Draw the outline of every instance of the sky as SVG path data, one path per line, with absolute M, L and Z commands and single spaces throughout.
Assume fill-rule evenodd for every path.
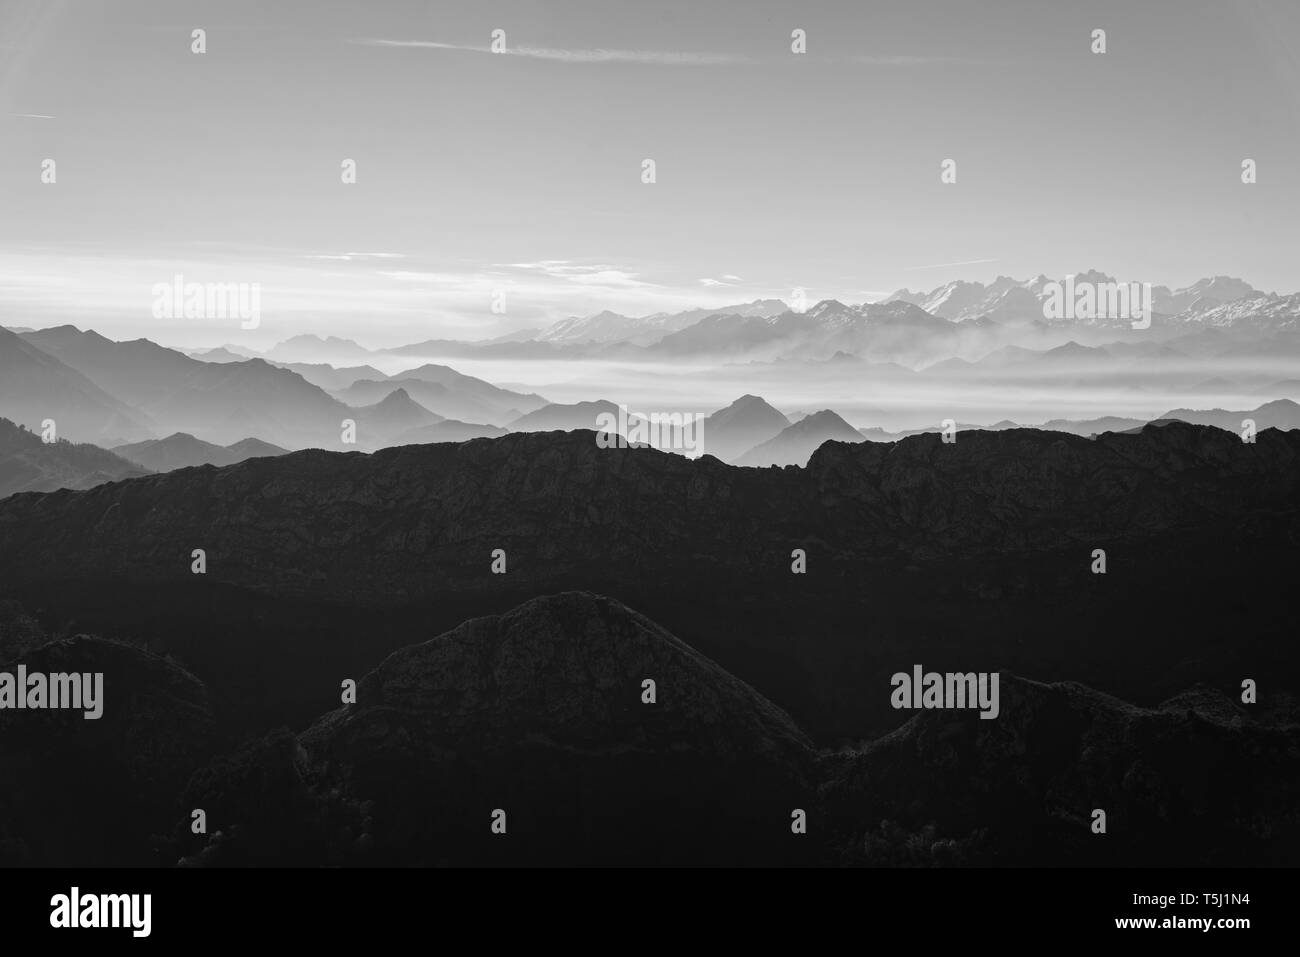
M 345 336 L 376 347 L 431 338 L 483 339 L 606 308 L 633 315 L 794 295 L 857 302 L 959 279 L 1054 276 L 1096 268 L 1122 279 L 1183 287 L 1206 275 L 1236 275 L 1267 291 L 1300 291 L 1296 221 L 1300 208 L 1300 5 L 1292 0 L 1191 0 L 1073 4 L 1033 2 L 564 2 L 188 2 L 184 0 L 0 0 L 0 323 L 42 326 L 68 321 L 120 339 L 144 336 L 185 347 L 233 342 L 261 347 L 299 333 Z M 189 282 L 260 284 L 261 325 L 250 331 L 225 318 L 154 318 L 152 288 L 179 275 Z M 1244 158 L 1256 160 L 1257 183 L 1240 182 Z M 191 52 L 193 29 L 206 31 L 206 53 Z M 956 161 L 956 183 L 940 182 L 945 159 Z M 806 31 L 806 53 L 791 52 L 794 29 Z M 1094 29 L 1106 30 L 1106 53 L 1092 53 Z M 342 162 L 356 161 L 356 183 L 342 183 Z M 505 54 L 490 52 L 493 30 L 504 30 Z M 55 160 L 55 183 L 42 183 L 44 160 Z M 643 183 L 643 160 L 654 160 L 656 182 Z

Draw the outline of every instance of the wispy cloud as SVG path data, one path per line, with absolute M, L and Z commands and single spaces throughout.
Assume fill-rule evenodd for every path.
M 350 252 L 338 254 L 320 254 L 308 255 L 304 258 L 315 260 L 338 261 L 349 262 L 375 260 L 402 259 L 406 258 L 405 254 L 382 252 L 367 253 L 363 252 Z
M 508 48 L 498 55 L 522 57 L 569 63 L 627 63 L 657 65 L 720 65 L 752 62 L 750 57 L 725 53 L 602 49 L 564 49 L 519 46 Z M 446 50 L 489 54 L 493 52 L 489 47 L 454 44 L 431 41 L 414 41 L 373 38 L 362 38 L 352 42 L 373 46 Z
M 10 115 L 15 117 L 26 118 L 49 119 L 54 119 L 58 117 L 53 115 L 41 114 L 17 113 L 11 113 Z
M 980 259 L 965 261 L 905 267 L 909 271 L 954 267 L 961 266 L 979 264 L 996 263 L 1000 259 L 993 258 L 991 259 Z
M 566 260 L 546 260 L 530 263 L 501 264 L 501 268 L 539 273 L 551 278 L 581 285 L 627 288 L 644 288 L 656 285 L 639 279 L 639 274 L 611 264 L 578 263 Z

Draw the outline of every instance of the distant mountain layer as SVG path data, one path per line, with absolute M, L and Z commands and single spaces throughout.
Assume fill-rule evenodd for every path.
M 368 366 L 338 368 L 317 364 L 276 365 L 264 360 L 222 356 L 223 361 L 202 361 L 145 340 L 118 342 L 67 325 L 0 339 L 0 361 L 11 354 L 15 370 L 0 383 L 0 412 L 26 410 L 63 421 L 65 434 L 122 439 L 145 439 L 166 431 L 185 433 L 221 447 L 251 436 L 281 447 L 344 447 L 347 420 L 364 426 L 355 438 L 360 448 L 378 448 L 398 433 L 445 418 L 499 424 L 546 404 L 541 396 L 507 390 L 442 365 L 426 364 L 392 380 Z M 342 401 L 324 391 L 330 385 L 339 390 Z M 5 387 L 13 384 L 15 394 L 6 400 Z M 32 385 L 15 388 L 30 378 Z
M 730 405 L 706 417 L 703 423 L 704 453 L 729 461 L 772 438 L 791 424 L 785 415 L 758 396 L 746 394 Z
M 887 298 L 914 304 L 939 317 L 960 322 L 986 317 L 999 321 L 1045 321 L 1044 304 L 1050 296 L 1052 284 L 1063 285 L 1065 280 L 1040 275 L 1028 281 L 1018 281 L 1002 275 L 989 284 L 967 281 L 953 281 L 926 292 L 896 291 Z M 1150 304 L 1151 312 L 1183 320 L 1227 324 L 1222 318 L 1207 319 L 1223 305 L 1241 300 L 1252 300 L 1260 303 L 1276 301 L 1289 318 L 1295 319 L 1297 304 L 1285 304 L 1285 297 L 1267 296 L 1241 280 L 1220 276 L 1201 280 L 1190 286 L 1174 291 L 1165 286 L 1152 285 Z M 1086 270 L 1071 277 L 1076 287 L 1113 285 L 1121 281 L 1095 270 Z M 1055 321 L 1123 325 L 1130 321 L 1128 316 L 1060 317 Z
M 286 454 L 287 450 L 253 438 L 246 439 L 225 447 L 205 442 L 185 433 L 176 433 L 166 438 L 116 447 L 112 451 L 117 455 L 157 472 L 164 472 L 182 468 L 205 465 L 223 466 L 230 465 L 253 458 Z
M 425 408 L 444 418 L 501 425 L 525 412 L 530 412 L 545 406 L 546 400 L 539 395 L 508 390 L 442 365 L 426 364 L 389 378 L 360 378 L 335 393 L 338 398 L 352 405 L 374 404 L 400 388 Z
M 73 444 L 63 440 L 46 444 L 39 435 L 26 430 L 0 417 L 0 498 L 23 491 L 47 492 L 59 489 L 84 489 L 107 482 L 146 475 L 148 470 L 114 453 L 89 444 Z
M 137 439 L 179 431 L 202 436 L 207 441 L 225 445 L 252 435 L 285 447 L 338 444 L 341 422 L 348 417 L 349 408 L 295 373 L 256 359 L 239 362 L 204 362 L 143 339 L 118 343 L 92 332 L 84 332 L 68 325 L 25 334 L 24 341 L 75 369 L 108 393 L 148 414 L 156 427 Z
M 512 420 L 507 425 L 512 432 L 532 432 L 558 430 L 568 431 L 577 430 L 596 430 L 602 415 L 618 416 L 620 411 L 617 405 L 606 400 L 597 400 L 568 404 L 556 403 L 548 405 Z
M 804 417 L 738 458 L 735 464 L 744 466 L 805 465 L 812 454 L 826 441 L 861 442 L 864 436 L 831 410 L 824 410 Z
M 648 345 L 671 333 L 682 330 L 711 315 L 732 315 L 746 317 L 769 317 L 778 315 L 788 310 L 787 305 L 777 298 L 729 306 L 693 309 L 677 313 L 660 313 L 638 318 L 624 316 L 607 310 L 587 317 L 572 317 L 562 320 L 531 336 L 535 341 L 557 344 L 602 343 L 624 342 L 640 345 Z M 510 341 L 520 341 L 519 334 L 512 334 Z
M 47 420 L 53 422 L 56 434 L 74 441 L 128 441 L 153 435 L 153 424 L 147 416 L 109 392 L 80 371 L 30 343 L 24 337 L 0 329 L 0 413 L 15 422 L 40 431 Z

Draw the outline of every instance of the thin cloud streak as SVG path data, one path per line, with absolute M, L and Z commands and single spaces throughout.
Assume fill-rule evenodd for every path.
M 904 267 L 910 271 L 953 267 L 969 265 L 995 263 L 1000 261 L 994 257 L 993 259 L 981 259 L 966 261 L 924 265 L 908 267 Z
M 522 47 L 513 47 L 494 55 L 522 57 L 568 63 L 629 63 L 655 65 L 722 65 L 755 62 L 750 58 L 733 54 L 605 49 L 569 49 Z M 427 41 L 408 41 L 370 38 L 353 41 L 365 45 L 402 48 L 436 49 L 491 54 L 491 48 Z

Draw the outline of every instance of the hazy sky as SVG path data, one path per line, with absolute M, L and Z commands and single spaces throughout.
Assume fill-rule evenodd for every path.
M 372 346 L 432 337 L 479 338 L 607 307 L 634 314 L 792 294 L 863 301 L 903 286 L 1100 268 L 1120 278 L 1181 286 L 1209 274 L 1235 274 L 1266 290 L 1300 290 L 1300 61 L 1300 3 L 1290 0 L 1095 2 L 631 2 L 245 2 L 0 0 L 0 322 L 15 325 L 71 321 L 118 338 L 145 335 L 180 344 L 269 343 L 303 331 L 350 336 Z M 180 273 L 189 281 L 262 283 L 262 327 L 249 333 L 227 320 L 154 320 L 150 287 Z M 493 29 L 504 29 L 509 56 L 488 52 Z M 1241 161 L 1257 160 L 1258 184 L 1241 184 Z M 957 161 L 957 184 L 939 182 L 943 159 Z M 807 54 L 791 53 L 792 29 L 807 31 Z M 207 53 L 191 53 L 191 30 L 206 29 Z M 1090 52 L 1092 29 L 1106 29 L 1107 53 Z M 357 161 L 357 184 L 341 183 L 343 159 Z M 57 183 L 41 183 L 43 159 L 57 161 Z M 657 183 L 641 183 L 644 158 L 657 163 Z M 490 312 L 494 289 L 505 289 L 505 315 Z

